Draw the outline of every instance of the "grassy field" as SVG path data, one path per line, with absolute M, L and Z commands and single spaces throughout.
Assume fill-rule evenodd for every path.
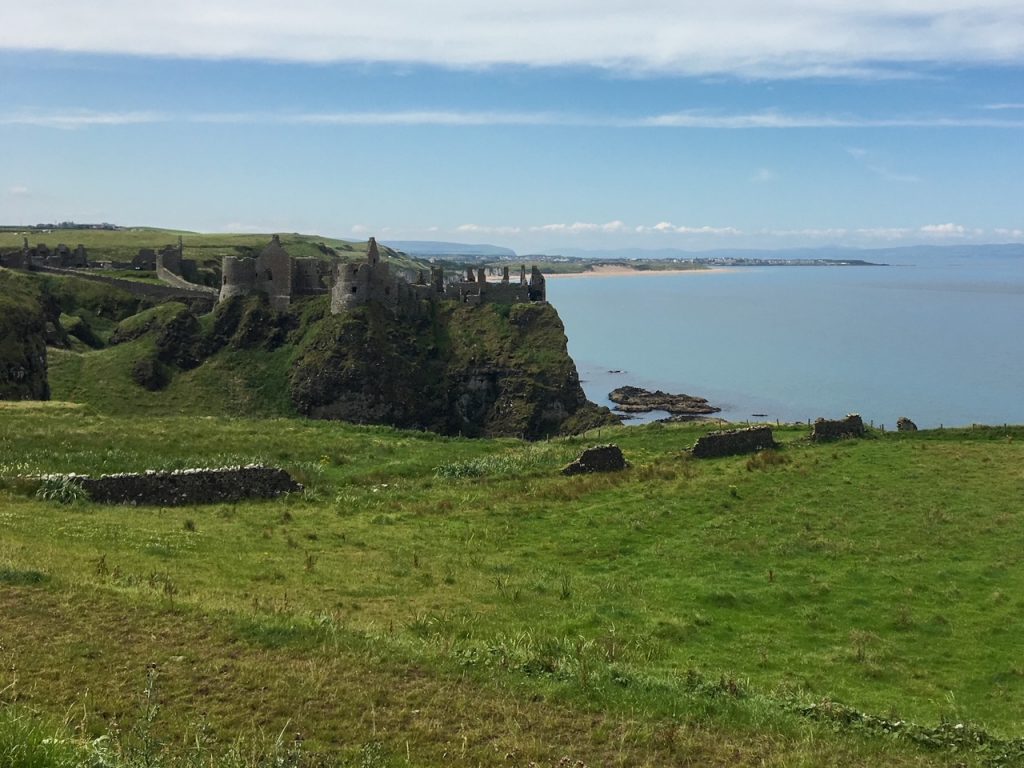
M 141 248 L 159 249 L 167 245 L 176 245 L 179 235 L 182 239 L 184 258 L 196 260 L 201 266 L 207 263 L 219 264 L 224 255 L 241 255 L 254 254 L 267 245 L 273 233 L 202 233 L 145 227 L 132 227 L 115 230 L 57 229 L 48 231 L 0 229 L 0 251 L 22 247 L 23 237 L 28 237 L 30 245 L 45 244 L 52 249 L 62 243 L 74 247 L 78 244 L 84 245 L 91 261 L 105 260 L 130 261 Z M 292 257 L 324 257 L 320 244 L 336 251 L 343 257 L 360 258 L 366 256 L 366 242 L 354 242 L 319 236 L 294 233 L 279 233 L 282 245 Z M 405 257 L 392 259 L 397 268 L 416 269 L 423 265 Z
M 621 428 L 558 441 L 470 440 L 308 421 L 100 415 L 87 406 L 0 403 L 0 763 L 6 735 L 57 729 L 75 749 L 106 733 L 110 748 L 139 762 L 143 754 L 235 755 L 242 765 L 274 760 L 349 765 L 556 765 L 562 757 L 592 765 L 1017 765 L 1024 754 L 1020 633 L 1024 612 L 1024 428 L 932 431 L 813 446 L 800 426 L 777 429 L 782 448 L 759 456 L 696 461 L 684 453 L 704 428 L 698 425 Z M 167 509 L 43 501 L 29 476 L 57 472 L 95 473 L 251 463 L 283 465 L 307 488 L 280 501 Z M 633 465 L 621 474 L 564 478 L 557 471 L 584 446 L 613 439 Z

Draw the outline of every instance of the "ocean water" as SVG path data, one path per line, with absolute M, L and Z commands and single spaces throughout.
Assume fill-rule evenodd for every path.
M 821 416 L 832 418 L 854 412 L 891 430 L 900 416 L 908 416 L 921 427 L 1024 423 L 1024 257 L 962 258 L 932 257 L 919 263 L 877 267 L 765 267 L 710 273 L 549 278 L 548 297 L 561 315 L 586 394 L 595 402 L 608 405 L 607 392 L 625 384 L 705 396 L 729 420 L 805 421 Z

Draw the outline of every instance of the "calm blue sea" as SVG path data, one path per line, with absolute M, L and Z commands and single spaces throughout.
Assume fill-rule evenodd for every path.
M 627 384 L 704 396 L 722 409 L 722 417 L 740 422 L 765 413 L 770 420 L 797 421 L 857 412 L 867 420 L 893 429 L 897 418 L 905 415 L 921 426 L 1024 423 L 1024 257 L 965 258 L 933 257 L 921 263 L 880 267 L 766 267 L 707 274 L 663 274 L 548 279 L 548 296 L 564 321 L 572 354 L 590 400 L 609 405 L 606 395 L 613 388 Z

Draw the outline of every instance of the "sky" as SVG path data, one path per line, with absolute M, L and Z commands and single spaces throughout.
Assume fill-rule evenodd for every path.
M 15 225 L 68 220 L 208 231 L 303 232 L 350 239 L 431 240 L 495 243 L 529 254 L 571 248 L 770 248 L 1024 241 L 1024 4 L 1017 0 L 722 0 L 712 3 L 683 0 L 376 0 L 372 3 L 331 0 L 168 0 L 160 4 L 125 0 L 0 0 L 0 223 Z

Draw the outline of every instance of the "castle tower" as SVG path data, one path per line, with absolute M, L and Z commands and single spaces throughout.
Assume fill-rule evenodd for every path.
M 367 254 L 367 263 L 373 266 L 380 264 L 380 256 L 377 244 L 374 237 L 370 237 L 369 240 Z
M 530 301 L 535 301 L 542 302 L 546 301 L 546 280 L 538 267 L 533 266 L 531 270 L 531 277 L 529 287 L 529 297 Z

